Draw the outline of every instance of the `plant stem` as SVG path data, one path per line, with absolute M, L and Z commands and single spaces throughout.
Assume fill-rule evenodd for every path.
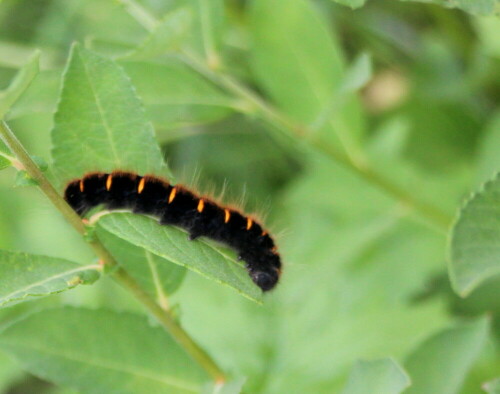
M 447 231 L 453 219 L 451 216 L 432 205 L 417 199 L 412 195 L 381 174 L 371 168 L 363 161 L 354 160 L 330 144 L 324 141 L 307 137 L 315 134 L 308 127 L 294 122 L 238 81 L 220 71 L 213 70 L 191 53 L 183 52 L 181 58 L 184 63 L 214 83 L 232 94 L 247 103 L 248 110 L 256 113 L 262 120 L 288 135 L 306 141 L 316 149 L 343 166 L 352 171 L 368 182 L 376 186 L 387 194 L 415 210 L 441 229 Z
M 199 347 L 174 319 L 168 310 L 163 309 L 150 297 L 126 271 L 121 268 L 109 252 L 98 239 L 94 238 L 88 243 L 98 257 L 109 267 L 116 267 L 112 274 L 114 279 L 134 295 L 137 300 L 147 309 L 199 365 L 219 383 L 225 381 L 225 375 L 205 351 Z M 31 158 L 28 153 L 3 119 L 0 123 L 0 135 L 2 139 L 22 165 L 24 169 L 37 184 L 42 191 L 75 229 L 82 235 L 86 234 L 86 227 L 81 219 L 59 194 Z
M 174 318 L 157 304 L 124 270 L 119 270 L 115 275 L 124 286 L 133 293 L 136 298 L 145 306 L 170 333 L 177 341 L 199 364 L 203 366 L 208 373 L 213 376 L 217 383 L 222 383 L 226 380 L 224 374 L 206 352 L 200 348 L 176 322 Z

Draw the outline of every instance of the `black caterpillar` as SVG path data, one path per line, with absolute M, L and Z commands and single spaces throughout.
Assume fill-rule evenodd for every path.
M 70 182 L 65 189 L 65 201 L 82 217 L 92 208 L 102 204 L 108 209 L 130 209 L 135 213 L 151 215 L 159 218 L 160 224 L 178 226 L 188 231 L 191 240 L 204 236 L 226 244 L 237 251 L 238 258 L 246 262 L 246 267 L 252 280 L 264 291 L 269 291 L 277 284 L 281 271 L 281 261 L 274 242 L 268 233 L 253 219 L 233 209 L 221 206 L 217 203 L 204 197 L 200 197 L 182 186 L 172 185 L 159 177 L 147 175 L 142 176 L 129 172 L 115 171 L 111 173 L 89 173 L 82 178 Z

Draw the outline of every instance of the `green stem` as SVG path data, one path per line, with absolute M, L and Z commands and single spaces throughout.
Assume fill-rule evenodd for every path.
M 137 299 L 149 310 L 177 341 L 199 364 L 203 366 L 208 373 L 213 376 L 217 383 L 223 383 L 226 379 L 223 372 L 219 368 L 206 352 L 199 347 L 176 322 L 173 317 L 158 305 L 124 270 L 120 270 L 114 275 L 128 290 L 132 292 Z
M 415 210 L 441 229 L 447 231 L 453 219 L 451 216 L 432 205 L 417 199 L 411 194 L 394 183 L 383 175 L 370 168 L 363 162 L 354 160 L 327 142 L 309 138 L 314 133 L 306 126 L 301 125 L 293 121 L 273 107 L 259 96 L 230 76 L 218 71 L 213 70 L 192 54 L 184 52 L 181 57 L 182 61 L 190 67 L 214 83 L 247 103 L 248 111 L 256 113 L 262 120 L 288 135 L 304 140 L 313 146 L 314 148 L 348 169 L 353 171 L 359 176 L 368 182 L 376 186 L 387 194 Z
M 161 308 L 137 283 L 126 271 L 119 267 L 116 261 L 105 247 L 95 238 L 88 243 L 99 258 L 107 267 L 116 267 L 112 274 L 114 279 L 134 295 L 139 302 L 147 309 L 191 356 L 198 363 L 218 382 L 225 382 L 225 375 L 205 351 L 196 344 L 175 320 L 168 311 Z M 59 194 L 47 179 L 9 127 L 4 121 L 0 121 L 0 135 L 2 139 L 22 165 L 24 169 L 38 185 L 42 191 L 75 229 L 83 236 L 86 232 L 86 227 L 81 219 Z

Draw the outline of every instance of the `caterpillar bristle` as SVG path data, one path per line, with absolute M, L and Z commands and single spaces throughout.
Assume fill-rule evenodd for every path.
M 192 240 L 203 236 L 225 244 L 237 251 L 238 257 L 245 261 L 246 267 L 253 282 L 265 292 L 274 288 L 278 281 L 281 273 L 281 261 L 273 239 L 256 218 L 245 214 L 235 208 L 222 205 L 209 197 L 201 196 L 181 185 L 173 185 L 164 179 L 151 174 L 141 176 L 136 173 L 118 170 L 110 173 L 94 172 L 86 174 L 82 178 L 69 182 L 65 190 L 65 201 L 82 217 L 93 208 L 102 204 L 107 210 L 127 209 L 135 213 L 144 214 L 156 217 L 162 225 L 176 225 L 188 231 Z

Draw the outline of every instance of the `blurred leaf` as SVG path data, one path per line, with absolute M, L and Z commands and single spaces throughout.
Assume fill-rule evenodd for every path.
M 80 284 L 93 283 L 99 276 L 96 265 L 89 265 L 83 266 L 66 260 L 43 256 L 18 253 L 4 251 L 0 251 L 0 306 L 8 304 L 15 303 L 30 299 L 35 297 L 39 297 L 61 292 L 72 288 Z
M 13 157 L 11 156 L 13 156 L 6 144 L 2 141 L 4 140 L 0 138 L 0 153 L 4 153 L 7 156 Z
M 485 383 L 484 387 L 485 391 L 489 394 L 499 394 L 500 392 L 500 378 L 498 378 L 486 383 Z
M 493 16 L 473 19 L 477 31 L 483 46 L 486 53 L 497 58 L 500 58 L 500 40 L 498 40 L 500 33 L 500 20 L 497 15 Z
M 431 232 L 427 227 L 408 219 L 405 212 L 379 190 L 361 180 L 345 168 L 320 157 L 314 157 L 309 164 L 284 192 L 279 211 L 281 221 L 287 223 L 288 233 L 280 245 L 286 263 L 282 282 L 276 291 L 277 310 L 267 311 L 277 319 L 262 323 L 265 327 L 279 325 L 272 339 L 280 344 L 271 357 L 277 370 L 267 388 L 269 392 L 309 392 L 328 393 L 341 391 L 346 372 L 357 359 L 377 358 L 389 354 L 396 358 L 408 353 L 421 339 L 443 326 L 449 319 L 444 302 L 413 302 L 414 295 L 426 288 L 429 276 L 442 268 L 445 240 L 442 234 Z
M 305 125 L 311 125 L 325 141 L 341 147 L 356 160 L 361 154 L 359 148 L 363 126 L 361 116 L 362 112 L 354 95 L 346 99 L 339 91 L 345 76 L 342 50 L 333 37 L 321 15 L 313 8 L 311 3 L 304 0 L 289 0 L 284 8 L 281 0 L 256 0 L 251 9 L 251 30 L 253 42 L 251 63 L 258 81 L 262 87 L 288 116 Z M 327 116 L 324 122 L 325 112 Z
M 21 68 L 7 89 L 0 92 L 0 119 L 2 119 L 12 106 L 29 86 L 38 73 L 39 71 L 39 64 L 40 52 L 36 51 L 32 56 L 26 65 Z
M 361 53 L 353 62 L 346 71 L 341 90 L 343 92 L 354 92 L 360 89 L 368 83 L 372 77 L 373 73 L 373 69 L 372 60 L 370 56 L 365 53 Z
M 8 393 L 8 388 L 11 387 L 14 382 L 20 380 L 24 373 L 14 360 L 13 360 L 3 352 L 0 352 L 0 392 L 4 393 Z
M 82 41 L 90 36 L 127 44 L 128 47 L 139 44 L 147 35 L 143 27 L 120 6 L 118 1 L 86 0 L 54 0 L 42 5 L 43 11 L 36 15 L 37 29 L 36 44 L 59 48 L 66 48 L 76 41 Z
M 353 9 L 361 7 L 365 4 L 367 0 L 332 0 L 335 1 L 337 3 L 353 8 Z
M 428 339 L 411 354 L 405 363 L 405 367 L 412 379 L 412 384 L 407 393 L 431 393 L 450 394 L 458 392 L 471 366 L 479 354 L 487 339 L 489 328 L 489 319 L 481 318 L 469 323 L 465 323 L 449 329 L 442 331 Z
M 111 253 L 130 275 L 134 277 L 141 287 L 157 300 L 161 304 L 166 301 L 166 297 L 174 293 L 181 284 L 186 274 L 186 269 L 152 253 L 142 248 L 137 247 L 109 233 L 99 226 L 97 232 L 99 238 Z
M 447 8 L 457 8 L 470 13 L 480 15 L 485 15 L 492 14 L 495 10 L 497 6 L 497 0 L 433 0 L 400 0 L 403 1 L 413 1 L 436 4 L 443 6 Z
M 65 74 L 61 99 L 55 117 L 55 126 L 52 133 L 54 166 L 64 178 L 78 177 L 90 170 L 112 171 L 117 168 L 125 170 L 134 170 L 140 173 L 161 172 L 164 164 L 159 147 L 155 141 L 151 124 L 147 120 L 141 105 L 129 80 L 122 68 L 111 61 L 74 44 Z
M 214 122 L 231 114 L 233 103 L 230 98 L 196 73 L 182 64 L 170 61 L 166 61 L 160 64 L 147 62 L 125 62 L 121 63 L 137 89 L 138 94 L 144 102 L 149 117 L 159 129 L 171 129 L 199 123 Z
M 98 226 L 124 240 L 162 258 L 157 263 L 169 262 L 180 265 L 217 282 L 230 286 L 241 294 L 252 300 L 260 302 L 262 292 L 251 280 L 243 265 L 228 257 L 218 249 L 202 240 L 189 241 L 187 233 L 173 226 L 162 226 L 152 219 L 144 216 L 127 213 L 112 213 L 99 219 Z
M 22 366 L 32 373 L 63 386 L 87 393 L 159 393 L 163 392 L 190 393 L 198 392 L 200 384 L 206 377 L 204 373 L 174 340 L 161 328 L 151 326 L 144 316 L 103 310 L 91 310 L 80 308 L 65 307 L 57 309 L 36 312 L 9 326 L 0 334 L 0 347 L 19 361 Z
M 482 183 L 492 178 L 496 173 L 500 172 L 500 156 L 498 153 L 500 149 L 500 110 L 488 122 L 479 147 L 478 170 L 478 183 Z
M 47 171 L 48 167 L 48 164 L 42 157 L 38 156 L 32 155 L 32 159 L 41 171 L 43 172 Z
M 193 8 L 194 19 L 190 33 L 191 41 L 186 45 L 191 49 L 203 55 L 210 67 L 217 68 L 220 64 L 219 54 L 225 26 L 225 9 L 223 0 L 199 0 L 195 1 L 189 0 L 184 0 L 179 4 L 185 4 Z
M 0 170 L 1 170 L 10 166 L 11 165 L 11 161 L 5 157 L 1 155 L 0 156 Z M 1 144 L 1 140 L 0 142 Z
M 429 172 L 440 172 L 448 173 L 459 165 L 471 163 L 475 151 L 481 125 L 476 115 L 468 108 L 459 103 L 445 104 L 433 101 L 433 97 L 424 97 L 408 101 L 400 112 L 403 116 L 407 117 L 411 125 L 411 129 L 406 148 L 406 158 L 416 161 L 421 167 Z
M 222 384 L 218 383 L 214 383 L 206 384 L 203 388 L 200 394 L 237 394 L 241 393 L 246 380 L 246 378 L 242 378 L 231 381 L 228 381 Z
M 128 60 L 146 60 L 163 55 L 178 49 L 182 42 L 188 35 L 188 30 L 191 24 L 192 19 L 191 10 L 186 8 L 182 8 L 167 14 L 157 25 L 146 40 L 133 50 L 121 58 Z
M 60 88 L 61 70 L 45 70 L 38 73 L 38 74 L 30 85 L 9 111 L 6 116 L 8 120 L 18 119 L 19 118 L 27 115 L 38 114 L 52 114 L 56 109 Z
M 387 358 L 370 361 L 358 361 L 351 372 L 348 382 L 342 393 L 345 394 L 364 394 L 368 393 L 375 394 L 395 394 L 400 393 L 411 384 L 409 376 L 406 373 L 394 360 Z
M 14 187 L 34 186 L 38 186 L 38 182 L 31 177 L 28 173 L 28 172 L 24 170 L 21 170 L 16 173 L 15 183 L 14 181 Z
M 457 221 L 451 231 L 450 254 L 449 274 L 454 290 L 462 296 L 466 296 L 475 288 L 486 279 L 500 272 L 500 240 L 499 236 L 500 230 L 500 178 L 498 174 L 493 180 L 485 183 L 480 191 L 474 194 L 459 212 Z
M 391 160 L 396 160 L 401 158 L 405 146 L 407 142 L 410 130 L 410 122 L 403 116 L 396 115 L 396 116 L 388 119 L 384 122 L 374 131 L 372 136 L 369 141 L 368 150 L 373 161 L 377 161 L 383 158 Z

